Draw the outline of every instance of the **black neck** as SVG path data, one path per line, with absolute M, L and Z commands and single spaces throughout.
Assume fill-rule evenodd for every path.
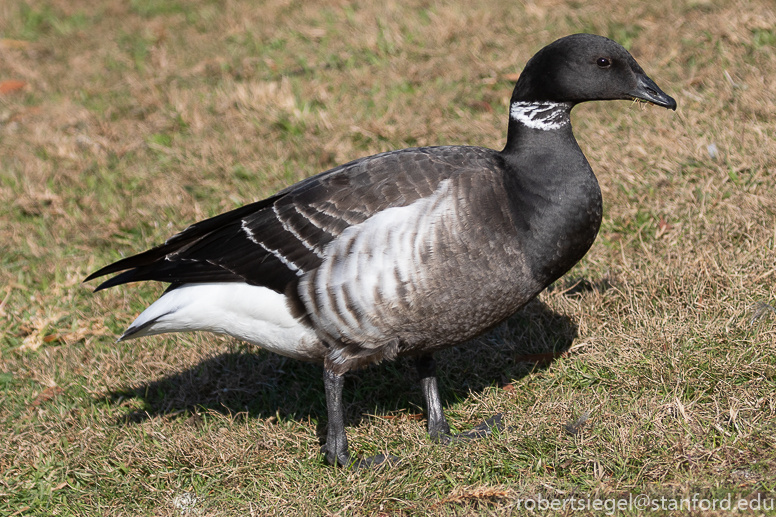
M 512 216 L 517 230 L 524 242 L 533 242 L 525 248 L 530 251 L 527 258 L 538 280 L 545 285 L 557 279 L 584 255 L 594 240 L 601 220 L 601 196 L 597 181 L 573 135 L 570 122 L 548 117 L 544 121 L 559 126 L 542 130 L 531 122 L 527 124 L 518 117 L 510 117 L 507 145 L 501 153 L 505 166 L 505 185 L 509 194 Z M 546 257 L 554 257 L 549 262 Z

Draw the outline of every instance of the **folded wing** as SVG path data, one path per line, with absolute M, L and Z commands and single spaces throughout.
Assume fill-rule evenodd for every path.
M 220 282 L 243 282 L 267 287 L 281 293 L 297 278 L 318 268 L 322 262 L 328 245 L 350 226 L 357 225 L 387 208 L 405 206 L 434 193 L 440 182 L 448 178 L 466 162 L 483 158 L 484 149 L 457 147 L 439 147 L 394 151 L 361 159 L 322 173 L 290 187 L 269 198 L 194 224 L 157 247 L 107 266 L 89 276 L 86 281 L 112 273 L 122 272 L 98 286 L 98 290 L 133 281 L 155 280 L 174 284 Z

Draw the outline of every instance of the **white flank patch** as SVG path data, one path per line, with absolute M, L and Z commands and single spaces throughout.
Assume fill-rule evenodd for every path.
M 530 128 L 548 131 L 560 128 L 570 123 L 570 119 L 569 112 L 572 106 L 568 103 L 546 102 L 527 102 L 519 101 L 511 104 L 510 113 L 511 118 L 521 123 Z
M 274 250 L 268 247 L 262 242 L 260 240 L 256 239 L 251 229 L 246 224 L 245 219 L 241 223 L 241 228 L 247 235 L 250 240 L 261 247 L 266 251 L 272 254 L 280 260 L 285 265 L 299 276 L 303 275 L 304 271 L 291 261 L 286 258 L 279 250 Z
M 413 290 L 422 290 L 427 281 L 426 266 L 422 262 L 421 255 L 426 248 L 434 249 L 441 227 L 449 231 L 456 226 L 456 201 L 451 194 L 450 180 L 443 180 L 431 196 L 416 201 L 407 206 L 388 208 L 359 224 L 345 229 L 340 236 L 329 244 L 325 251 L 326 258 L 317 271 L 315 289 L 319 312 L 310 316 L 320 325 L 332 334 L 368 346 L 370 342 L 379 342 L 384 339 L 385 322 L 391 318 L 398 303 L 402 302 L 400 285 Z
M 222 283 L 186 284 L 163 295 L 143 312 L 132 324 L 120 339 L 133 339 L 138 337 L 175 332 L 205 331 L 230 335 L 238 339 L 249 342 L 284 356 L 300 359 L 315 359 L 310 354 L 318 340 L 313 331 L 293 317 L 286 302 L 286 297 L 268 288 L 235 282 Z

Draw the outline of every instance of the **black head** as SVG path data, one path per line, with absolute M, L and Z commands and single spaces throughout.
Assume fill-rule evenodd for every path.
M 595 100 L 640 99 L 672 110 L 676 110 L 676 101 L 659 89 L 625 48 L 608 38 L 590 34 L 575 34 L 560 39 L 543 48 L 529 60 L 519 78 L 512 97 L 512 101 L 539 102 L 567 102 L 573 104 Z

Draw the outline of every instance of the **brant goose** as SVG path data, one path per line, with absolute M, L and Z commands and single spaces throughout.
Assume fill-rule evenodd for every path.
M 659 89 L 629 53 L 616 42 L 600 36 L 579 33 L 560 39 L 540 50 L 525 66 L 512 95 L 506 147 L 501 151 L 463 145 L 404 149 L 362 158 L 301 181 L 268 198 L 190 226 L 161 245 L 103 268 L 86 279 L 122 272 L 97 287 L 96 291 L 128 282 L 153 280 L 171 283 L 167 291 L 132 323 L 119 340 L 172 332 L 205 331 L 226 334 L 292 358 L 323 363 L 329 426 L 323 453 L 330 464 L 353 465 L 345 433 L 342 402 L 343 374 L 352 369 L 403 356 L 415 356 L 423 388 L 430 437 L 440 441 L 481 436 L 500 426 L 500 414 L 462 436 L 450 436 L 438 392 L 432 353 L 480 335 L 509 317 L 578 262 L 593 244 L 602 218 L 600 187 L 571 130 L 570 110 L 584 101 L 626 99 L 640 100 L 675 110 L 676 101 Z M 376 464 L 385 459 L 382 455 L 356 462 L 358 466 Z

